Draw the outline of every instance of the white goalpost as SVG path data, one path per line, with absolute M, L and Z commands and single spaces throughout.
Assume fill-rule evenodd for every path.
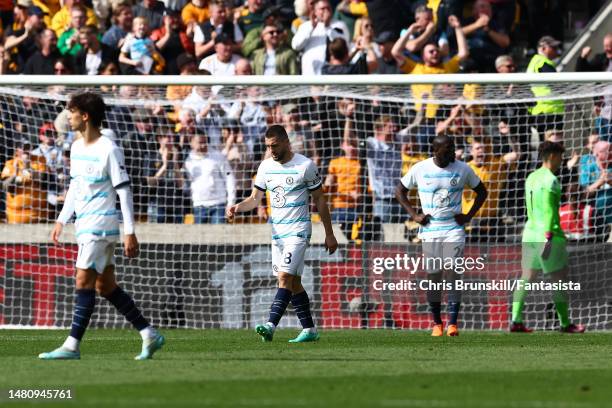
M 419 256 L 418 227 L 393 199 L 394 187 L 413 164 L 429 156 L 432 137 L 446 133 L 455 140 L 457 159 L 471 163 L 489 191 L 489 200 L 467 228 L 466 254 L 486 259 L 484 269 L 463 274 L 466 282 L 512 281 L 521 275 L 521 234 L 525 221 L 524 180 L 538 165 L 537 147 L 543 140 L 563 141 L 566 156 L 558 178 L 563 192 L 560 218 L 569 241 L 570 279 L 580 284 L 580 290 L 570 292 L 570 313 L 590 330 L 612 330 L 612 253 L 608 242 L 612 220 L 612 186 L 608 182 L 589 190 L 606 166 L 594 152 L 601 141 L 612 142 L 612 73 L 561 73 L 557 74 L 371 75 L 324 77 L 280 76 L 272 77 L 148 76 L 0 76 L 0 169 L 3 175 L 0 196 L 0 327 L 69 328 L 74 300 L 74 268 L 76 245 L 72 229 L 68 227 L 61 246 L 54 246 L 49 237 L 69 180 L 69 148 L 76 135 L 70 129 L 64 107 L 72 94 L 85 89 L 102 93 L 108 108 L 103 126 L 123 149 L 135 199 L 140 256 L 130 261 L 117 253 L 117 278 L 156 327 L 248 329 L 265 320 L 277 285 L 272 273 L 268 200 L 256 211 L 239 216 L 234 224 L 198 223 L 207 211 L 194 204 L 194 194 L 215 194 L 240 200 L 249 195 L 258 164 L 266 157 L 263 135 L 269 125 L 279 123 L 287 128 L 293 150 L 314 159 L 322 176 L 340 247 L 334 255 L 325 253 L 323 229 L 318 214 L 312 214 L 313 234 L 305 260 L 303 283 L 310 295 L 315 323 L 324 328 L 382 328 L 423 329 L 430 326 L 428 306 L 424 290 L 379 290 L 375 280 L 389 282 L 418 281 L 427 277 L 424 271 L 389 270 L 380 275 L 373 272 L 373 259 L 400 253 Z M 493 286 L 464 292 L 460 322 L 465 329 L 506 330 L 510 319 L 511 291 Z M 221 188 L 186 165 L 197 137 L 211 150 L 219 151 L 229 168 Z M 549 291 L 535 291 L 528 296 L 525 317 L 535 329 L 550 329 L 558 327 Z M 127 327 L 128 323 L 110 305 L 98 300 L 91 327 Z M 300 326 L 292 309 L 280 326 Z M 465 213 L 475 198 L 469 191 L 461 199 Z M 10 177 L 19 177 L 19 182 L 3 183 Z M 408 197 L 418 207 L 416 192 Z

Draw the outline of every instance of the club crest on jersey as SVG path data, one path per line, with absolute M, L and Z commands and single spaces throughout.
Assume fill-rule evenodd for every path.
M 87 174 L 92 174 L 94 171 L 95 170 L 93 165 L 89 164 L 91 165 L 87 165 L 86 170 Z
M 450 180 L 450 185 L 453 186 L 453 187 L 458 185 L 459 179 L 455 177 Z
M 286 182 L 289 186 L 290 185 L 294 183 L 294 181 L 293 177 L 287 177 Z

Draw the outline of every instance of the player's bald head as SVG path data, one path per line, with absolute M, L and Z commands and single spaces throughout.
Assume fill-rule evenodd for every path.
M 434 150 L 442 146 L 448 146 L 452 144 L 453 144 L 453 142 L 452 138 L 447 135 L 437 135 L 432 141 L 432 147 Z
M 454 142 L 452 138 L 446 135 L 437 135 L 432 141 L 432 149 L 434 158 L 437 165 L 443 168 L 455 161 L 455 149 Z

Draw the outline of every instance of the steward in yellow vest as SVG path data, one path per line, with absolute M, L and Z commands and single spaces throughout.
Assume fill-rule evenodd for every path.
M 541 133 L 551 128 L 557 129 L 562 125 L 562 121 L 565 108 L 563 100 L 546 99 L 537 101 L 535 105 L 530 108 L 530 113 L 535 116 L 543 116 L 537 118 L 538 130 Z M 534 55 L 529 64 L 527 69 L 527 73 L 552 73 L 557 72 L 555 63 L 553 61 L 559 54 L 559 41 L 550 36 L 543 36 L 538 43 L 538 53 Z M 544 98 L 552 93 L 551 87 L 547 85 L 538 85 L 530 87 L 536 98 Z

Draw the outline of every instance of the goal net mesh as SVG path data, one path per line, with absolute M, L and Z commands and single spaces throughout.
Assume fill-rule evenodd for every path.
M 325 253 L 323 228 L 312 204 L 313 237 L 306 253 L 302 281 L 309 294 L 316 323 L 323 328 L 391 327 L 413 329 L 430 327 L 430 318 L 425 290 L 379 290 L 380 283 L 419 282 L 427 278 L 426 272 L 388 268 L 381 275 L 373 272 L 374 258 L 421 254 L 417 226 L 394 199 L 396 185 L 411 166 L 431 155 L 430 142 L 438 134 L 449 134 L 455 142 L 457 158 L 471 164 L 489 191 L 487 202 L 467 228 L 466 255 L 485 257 L 485 268 L 462 275 L 464 281 L 485 283 L 515 281 L 521 274 L 521 234 L 526 218 L 524 183 L 528 174 L 539 166 L 537 147 L 543 140 L 562 141 L 567 151 L 558 177 L 562 188 L 561 223 L 569 240 L 569 277 L 581 287 L 569 293 L 571 317 L 593 329 L 612 329 L 612 252 L 607 244 L 612 213 L 612 188 L 604 178 L 612 155 L 608 142 L 612 137 L 612 83 L 577 83 L 531 84 L 346 85 L 190 86 L 101 86 L 88 88 L 102 93 L 108 106 L 104 125 L 123 149 L 135 199 L 140 256 L 128 260 L 117 245 L 117 277 L 154 325 L 165 327 L 208 328 L 248 328 L 265 321 L 276 289 L 271 262 L 269 208 L 275 197 L 268 195 L 259 209 L 238 216 L 234 224 L 224 224 L 223 213 L 229 197 L 239 201 L 250 194 L 257 167 L 266 156 L 263 133 L 270 124 L 282 124 L 287 129 L 293 151 L 314 159 L 322 176 L 340 248 L 333 256 Z M 49 233 L 61 207 L 69 181 L 69 150 L 74 137 L 65 106 L 71 94 L 85 89 L 77 86 L 0 86 L 0 162 L 3 180 L 0 204 L 0 325 L 69 328 L 73 309 L 76 244 L 70 227 L 58 247 L 50 242 Z M 507 288 L 493 285 L 463 292 L 460 326 L 471 329 L 507 329 L 513 293 Z M 558 327 L 551 291 L 531 291 L 526 301 L 525 318 L 529 325 L 541 329 Z M 92 327 L 128 327 L 124 319 L 103 298 L 98 299 Z M 291 307 L 280 326 L 300 326 Z M 467 212 L 476 195 L 467 189 L 462 198 L 463 212 Z M 415 190 L 408 195 L 413 205 L 421 209 Z

